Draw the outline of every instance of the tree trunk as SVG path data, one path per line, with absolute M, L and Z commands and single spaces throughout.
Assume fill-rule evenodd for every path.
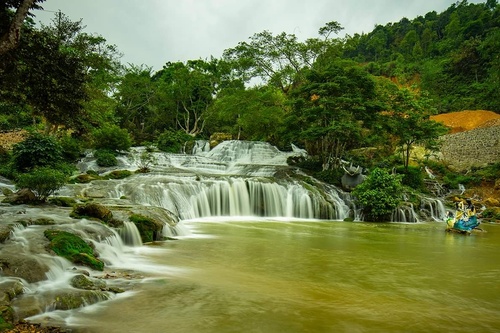
M 23 0 L 17 10 L 8 30 L 0 39 L 0 55 L 4 54 L 16 47 L 20 39 L 20 33 L 23 22 L 27 15 L 29 10 L 34 4 L 37 0 Z

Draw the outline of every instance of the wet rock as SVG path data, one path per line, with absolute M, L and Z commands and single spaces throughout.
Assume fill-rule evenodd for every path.
M 10 301 L 19 295 L 23 294 L 24 290 L 24 286 L 22 282 L 16 279 L 6 279 L 0 283 L 0 305 L 9 305 Z
M 107 290 L 107 286 L 105 281 L 88 277 L 82 274 L 78 274 L 73 277 L 70 281 L 70 283 L 74 288 L 88 290 Z
M 0 225 L 0 243 L 4 243 L 10 236 L 10 234 L 12 230 L 12 226 L 10 225 Z
M 0 305 L 0 318 L 3 318 L 4 321 L 8 323 L 13 323 L 14 319 L 14 312 L 13 308 L 7 305 Z M 2 326 L 0 326 L 0 327 L 0 331 L 2 331 L 3 333 Z M 2 324 L 1 321 L 0 324 Z
M 11 189 L 4 187 L 3 188 L 2 186 L 1 191 L 4 196 L 8 196 L 13 194 L 14 193 Z
M 71 214 L 72 217 L 80 217 L 78 218 L 86 217 L 95 218 L 99 219 L 103 221 L 107 221 L 113 218 L 113 214 L 109 209 L 102 205 L 94 203 L 89 203 L 84 205 L 80 205 L 75 208 Z
M 13 277 L 18 277 L 25 280 L 30 283 L 38 282 L 43 281 L 47 279 L 46 274 L 49 270 L 49 267 L 45 264 L 41 262 L 30 256 L 20 254 L 2 253 L 0 256 L 0 269 L 4 276 Z
M 9 203 L 13 205 L 26 204 L 37 202 L 37 199 L 34 193 L 29 189 L 22 189 L 6 197 L 2 202 L 5 203 Z
M 74 309 L 97 303 L 103 301 L 110 299 L 110 295 L 106 292 L 95 290 L 75 290 L 73 291 L 68 291 L 56 294 L 51 305 L 56 310 L 67 310 Z

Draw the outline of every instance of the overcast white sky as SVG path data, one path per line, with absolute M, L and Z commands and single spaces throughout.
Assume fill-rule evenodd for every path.
M 167 62 L 207 59 L 211 56 L 219 58 L 225 49 L 232 48 L 257 33 L 267 30 L 275 35 L 284 32 L 295 35 L 301 40 L 316 37 L 319 28 L 331 21 L 337 21 L 345 28 L 340 34 L 368 33 L 378 24 L 384 25 L 390 22 L 397 22 L 404 17 L 411 19 L 434 10 L 439 13 L 457 1 L 451 0 L 174 0 L 46 0 L 42 5 L 46 11 L 35 11 L 35 22 L 50 23 L 59 9 L 73 21 L 81 20 L 86 27 L 85 32 L 98 34 L 104 37 L 108 44 L 115 44 L 123 54 L 122 63 L 143 64 L 158 70 Z M 487 0 L 469 0 L 468 3 L 483 3 Z

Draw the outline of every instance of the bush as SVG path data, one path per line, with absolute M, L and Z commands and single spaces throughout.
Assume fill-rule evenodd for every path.
M 36 195 L 37 199 L 44 202 L 47 198 L 49 196 L 66 184 L 67 176 L 63 172 L 49 168 L 38 168 L 28 173 L 20 174 L 17 179 L 16 186 L 18 188 L 28 188 Z
M 22 172 L 30 171 L 37 167 L 54 167 L 63 161 L 62 150 L 61 146 L 54 137 L 44 135 L 37 133 L 33 133 L 25 140 L 14 145 L 13 148 L 13 165 L 16 170 Z
M 408 166 L 408 168 L 400 167 L 396 169 L 398 173 L 403 175 L 402 180 L 402 184 L 416 190 L 419 190 L 423 188 L 424 183 L 423 179 L 423 175 L 419 167 Z
M 389 221 L 390 216 L 393 211 L 399 204 L 401 200 L 399 196 L 402 190 L 401 179 L 401 175 L 392 175 L 383 169 L 375 168 L 362 183 L 356 186 L 352 193 L 360 204 L 367 218 L 373 221 Z
M 96 150 L 94 153 L 94 157 L 96 157 L 96 162 L 98 166 L 103 167 L 109 167 L 116 166 L 118 163 L 115 155 L 112 151 L 106 150 Z
M 59 142 L 61 146 L 62 150 L 62 155 L 64 159 L 68 162 L 75 162 L 79 160 L 81 156 L 82 152 L 82 148 L 79 141 L 76 139 L 68 135 L 65 135 L 59 139 Z
M 98 129 L 93 132 L 94 146 L 96 149 L 114 151 L 127 151 L 131 146 L 132 141 L 130 135 L 126 129 L 122 129 L 115 125 L 108 126 Z
M 192 141 L 194 138 L 182 131 L 175 131 L 177 132 L 167 130 L 162 133 L 158 138 L 157 146 L 159 150 L 166 152 L 175 153 L 181 153 L 185 143 L 188 141 Z

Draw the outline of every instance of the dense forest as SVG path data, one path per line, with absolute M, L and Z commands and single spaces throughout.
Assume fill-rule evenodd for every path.
M 326 181 L 336 182 L 341 160 L 353 161 L 367 167 L 402 168 L 408 174 L 411 149 L 416 144 L 436 149 L 436 139 L 447 131 L 443 126 L 429 119 L 430 115 L 468 109 L 484 109 L 500 113 L 500 6 L 496 0 L 488 0 L 484 3 L 471 4 L 464 0 L 453 4 L 442 13 L 432 12 L 411 19 L 403 18 L 398 22 L 375 26 L 372 32 L 338 37 L 344 28 L 333 20 L 318 28 L 318 36 L 302 41 L 287 32 L 275 35 L 267 31 L 259 32 L 225 51 L 221 58 L 195 59 L 184 62 L 166 62 L 161 70 L 154 71 L 145 64 L 121 64 L 118 46 L 108 44 L 102 35 L 86 33 L 83 21 L 72 22 L 64 13 L 58 12 L 50 25 L 35 26 L 36 15 L 44 0 L 9 0 L 0 2 L 0 130 L 27 129 L 35 139 L 3 151 L 1 174 L 15 179 L 38 168 L 74 162 L 84 149 L 95 149 L 101 164 L 112 164 L 114 156 L 134 145 L 154 146 L 163 151 L 180 152 L 186 141 L 209 138 L 218 133 L 234 139 L 266 141 L 282 149 L 289 149 L 292 143 L 307 150 L 312 159 L 301 163 Z M 51 158 L 35 157 L 41 145 L 51 151 Z

